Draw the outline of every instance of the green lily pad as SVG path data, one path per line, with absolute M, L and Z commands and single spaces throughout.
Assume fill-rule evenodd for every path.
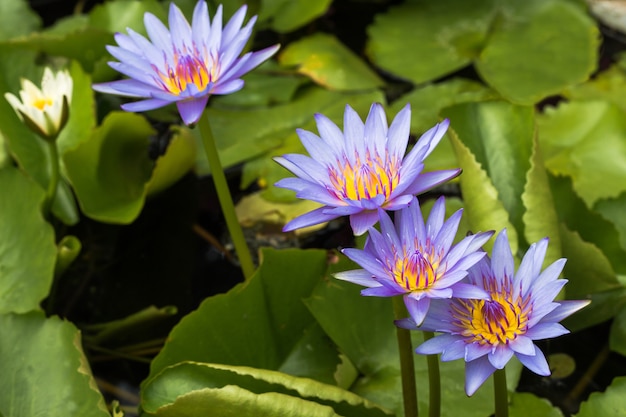
M 536 395 L 529 393 L 520 393 L 516 392 L 511 395 L 509 410 L 509 417 L 525 417 L 529 416 L 538 417 L 563 417 L 563 414 L 559 408 L 553 406 L 548 399 L 537 397 Z
M 172 126 L 173 135 L 171 140 L 164 155 L 160 156 L 156 161 L 153 173 L 151 178 L 147 185 L 147 194 L 150 195 L 158 193 L 169 187 L 187 173 L 195 164 L 197 156 L 197 148 L 195 139 L 189 129 L 185 127 Z
M 146 31 L 144 23 L 144 15 L 148 12 L 154 15 L 163 22 L 167 22 L 167 14 L 166 10 L 162 4 L 155 0 L 129 0 L 127 1 L 113 1 L 97 5 L 89 12 L 89 25 L 93 28 L 104 30 L 110 33 L 122 32 L 126 34 L 126 29 L 130 28 L 139 33 L 146 35 Z
M 476 63 L 476 69 L 484 80 L 506 98 L 515 103 L 531 105 L 550 95 L 557 94 L 568 86 L 585 81 L 594 70 L 598 59 L 597 54 L 600 37 L 595 23 L 587 14 L 585 10 L 566 0 L 539 0 L 520 2 L 508 0 L 503 3 L 501 12 L 493 23 L 489 38 Z
M 133 113 L 111 112 L 99 127 L 94 130 L 91 139 L 66 152 L 63 157 L 68 177 L 74 188 L 82 210 L 87 216 L 100 221 L 125 224 L 133 221 L 139 215 L 144 203 L 146 185 L 152 172 L 153 164 L 148 157 L 148 137 L 155 133 L 144 117 Z
M 626 413 L 626 377 L 616 377 L 605 392 L 600 392 L 592 393 L 587 401 L 583 402 L 580 407 L 580 411 L 574 416 L 579 417 L 614 416 L 622 415 Z
M 469 65 L 482 48 L 487 36 L 495 10 L 495 0 L 482 0 L 469 2 L 462 0 L 452 0 L 445 2 L 409 2 L 392 8 L 385 13 L 376 16 L 374 23 L 367 28 L 369 37 L 366 50 L 373 63 L 382 69 L 417 84 L 438 78 Z
M 354 91 L 372 89 L 384 85 L 383 80 L 374 72 L 357 56 L 333 36 L 322 33 L 318 33 L 289 44 L 280 54 L 279 59 L 281 65 L 289 67 L 295 67 L 299 73 L 309 77 L 318 84 L 332 90 L 345 91 Z
M 460 180 L 461 189 L 463 196 L 465 209 L 464 214 L 473 233 L 481 231 L 495 230 L 497 232 L 505 228 L 507 229 L 508 237 L 512 252 L 516 253 L 518 249 L 518 236 L 516 228 L 511 223 L 509 214 L 499 197 L 499 193 L 492 181 L 470 150 L 458 137 L 455 131 L 451 130 L 449 134 L 459 165 L 463 170 Z M 493 239 L 485 243 L 485 247 L 489 252 L 493 246 Z
M 620 242 L 622 249 L 626 250 L 626 216 L 623 214 L 626 213 L 626 193 L 622 193 L 618 198 L 602 200 L 598 201 L 594 207 L 594 211 L 598 212 L 602 217 L 613 223 L 619 234 Z
M 262 264 L 248 283 L 238 285 L 227 293 L 207 298 L 197 310 L 185 316 L 169 335 L 167 343 L 151 364 L 150 380 L 165 368 L 183 361 L 192 361 L 278 370 L 298 355 L 303 355 L 300 343 L 303 338 L 317 342 L 309 346 L 308 356 L 325 370 L 326 379 L 333 380 L 333 373 L 339 361 L 338 354 L 324 346 L 328 341 L 321 338 L 311 338 L 310 330 L 315 321 L 302 302 L 302 298 L 308 296 L 318 281 L 322 279 L 326 271 L 326 251 L 280 250 L 261 249 Z M 319 379 L 320 370 L 313 370 Z
M 614 65 L 609 68 L 601 72 L 592 79 L 584 83 L 575 85 L 568 88 L 563 92 L 564 96 L 571 100 L 580 101 L 608 101 L 618 106 L 622 111 L 626 111 L 626 76 L 625 69 L 617 65 Z
M 331 3 L 331 0 L 312 0 L 303 2 L 301 1 L 279 0 L 264 0 L 261 4 L 261 8 L 259 12 L 259 21 L 268 23 L 270 28 L 280 33 L 285 33 L 290 32 L 302 26 L 325 13 Z
M 26 35 L 40 28 L 41 24 L 41 19 L 29 6 L 29 2 L 25 0 L 5 0 L 0 3 L 0 40 L 5 40 L 20 36 Z
M 606 101 L 574 102 L 561 103 L 557 108 L 547 108 L 544 116 L 538 117 L 538 128 L 540 143 L 545 156 L 545 165 L 553 175 L 565 175 L 571 177 L 574 190 L 584 200 L 588 207 L 592 207 L 600 198 L 616 198 L 626 189 L 626 120 L 618 107 Z
M 82 351 L 79 331 L 70 323 L 62 320 L 57 317 L 45 318 L 43 313 L 32 312 L 24 315 L 10 314 L 0 315 L 0 327 L 4 336 L 0 339 L 0 366 L 3 376 L 0 380 L 0 413 L 13 417 L 31 417 L 35 415 L 44 415 L 52 417 L 66 417 L 72 415 L 100 417 L 110 417 L 106 406 L 92 376 L 87 360 Z
M 13 312 L 24 312 L 39 309 L 39 304 L 48 294 L 53 277 L 57 251 L 52 227 L 45 221 L 41 213 L 41 206 L 45 196 L 43 190 L 13 167 L 6 167 L 0 170 L 0 188 L 6 197 L 0 199 L 0 218 L 4 219 L 0 224 L 0 313 Z
M 191 362 L 184 362 L 165 369 L 146 384 L 143 391 L 143 409 L 149 413 L 159 415 L 159 410 L 171 403 L 176 408 L 176 399 L 187 394 L 204 392 L 208 398 L 212 396 L 204 389 L 211 388 L 223 389 L 231 386 L 239 387 L 257 395 L 275 393 L 328 407 L 338 415 L 345 416 L 365 417 L 384 416 L 389 414 L 368 401 L 349 391 L 310 379 L 296 377 L 275 371 L 245 367 Z M 231 398 L 230 410 L 237 409 L 240 405 L 240 398 Z M 302 402 L 303 409 L 299 415 L 309 415 L 306 403 Z M 213 415 L 230 415 L 231 411 L 227 414 L 223 411 L 216 412 L 212 407 Z M 284 406 L 276 403 L 277 412 Z M 195 413 L 190 415 L 204 415 Z

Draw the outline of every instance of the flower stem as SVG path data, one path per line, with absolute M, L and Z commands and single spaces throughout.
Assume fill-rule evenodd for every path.
M 55 140 L 47 140 L 45 141 L 48 145 L 50 161 L 50 177 L 43 208 L 44 215 L 48 216 L 51 211 L 56 194 L 59 180 L 59 160 L 57 144 Z
M 494 389 L 495 417 L 508 417 L 508 394 L 506 376 L 506 372 L 504 368 L 502 369 L 497 369 L 493 375 Z
M 427 363 L 429 379 L 429 417 L 439 417 L 441 408 L 441 399 L 440 376 L 439 363 L 437 355 L 427 355 Z M 434 337 L 434 332 L 423 331 L 424 341 L 428 341 Z
M 198 125 L 206 154 L 211 170 L 218 197 L 227 226 L 235 247 L 244 276 L 246 281 L 250 279 L 255 269 L 250 252 L 244 237 L 243 231 L 236 216 L 235 208 L 226 179 L 224 172 L 222 168 L 207 114 L 199 119 Z
M 406 329 L 396 327 L 396 331 L 400 360 L 402 385 L 404 409 L 404 417 L 418 417 L 418 406 L 416 386 L 414 366 L 413 351 L 411 340 L 410 331 Z M 407 314 L 403 299 L 397 296 L 392 298 L 394 317 L 398 319 L 406 318 Z

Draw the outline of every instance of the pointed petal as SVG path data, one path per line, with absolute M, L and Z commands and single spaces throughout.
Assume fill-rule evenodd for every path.
M 179 112 L 185 124 L 189 125 L 197 123 L 203 113 L 207 103 L 208 99 L 208 95 L 195 99 L 179 101 L 176 103 Z
M 122 104 L 121 107 L 123 110 L 131 112 L 141 112 L 151 110 L 162 107 L 166 105 L 170 104 L 170 102 L 158 99 L 148 99 L 144 100 Z
M 405 193 L 415 195 L 420 194 L 431 189 L 456 177 L 461 174 L 461 169 L 452 169 L 450 170 L 445 170 L 422 173 L 417 177 L 415 181 L 404 190 Z
M 455 283 L 451 288 L 453 291 L 453 295 L 455 298 L 470 299 L 489 299 L 490 297 L 489 293 L 477 286 L 465 283 Z
M 559 336 L 570 333 L 564 326 L 559 323 L 547 322 L 549 323 L 539 323 L 535 325 L 526 332 L 526 336 L 534 340 L 539 340 L 558 337 Z M 529 354 L 530 353 L 524 352 L 519 353 Z
M 465 391 L 468 396 L 473 395 L 484 382 L 495 372 L 496 368 L 494 368 L 486 357 L 482 357 L 480 358 L 466 363 L 466 374 Z
M 301 228 L 319 224 L 322 223 L 327 222 L 336 218 L 340 215 L 329 214 L 325 213 L 328 207 L 324 206 L 302 215 L 295 218 L 289 222 L 283 227 L 283 231 L 286 232 Z
M 443 352 L 449 344 L 453 343 L 459 339 L 459 337 L 455 335 L 447 334 L 442 334 L 426 341 L 416 348 L 415 352 L 419 354 L 426 354 L 424 355 L 437 354 Z
M 411 297 L 405 296 L 404 299 L 405 305 L 409 314 L 414 321 L 418 326 L 422 324 L 427 313 L 430 305 L 430 298 L 425 297 L 420 300 L 415 299 Z
M 380 286 L 381 284 L 373 277 L 371 273 L 363 269 L 359 269 L 357 270 L 345 271 L 332 274 L 337 279 L 350 282 L 367 287 L 371 287 Z
M 355 236 L 359 236 L 365 233 L 368 229 L 376 224 L 378 220 L 378 212 L 373 210 L 369 210 L 367 211 L 363 211 L 350 215 L 350 222 L 353 232 Z
M 535 355 L 535 346 L 532 341 L 533 337 L 527 333 L 523 336 L 518 336 L 513 340 L 509 342 L 509 347 L 516 353 L 527 355 Z
M 543 317 L 543 322 L 556 322 L 560 321 L 574 313 L 590 304 L 592 300 L 566 300 L 564 301 L 558 301 L 559 307 L 554 310 Z
M 406 152 L 408 142 L 410 133 L 411 111 L 410 105 L 408 102 L 396 116 L 390 126 L 388 132 L 388 144 L 389 154 L 394 157 L 402 158 Z
M 535 373 L 544 376 L 548 376 L 551 374 L 549 366 L 543 353 L 539 348 L 535 346 L 535 355 L 530 355 L 516 354 L 516 356 L 524 366 L 525 366 L 530 370 Z

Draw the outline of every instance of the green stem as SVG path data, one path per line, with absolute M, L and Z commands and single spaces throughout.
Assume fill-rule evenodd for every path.
M 508 417 L 508 394 L 506 376 L 506 372 L 504 368 L 502 369 L 497 369 L 493 375 L 494 389 L 495 417 Z
M 429 417 L 439 417 L 441 408 L 441 395 L 440 378 L 439 361 L 437 355 L 427 355 L 427 363 L 429 379 Z M 434 337 L 434 332 L 423 331 L 424 341 L 428 341 Z
M 47 191 L 43 209 L 44 209 L 44 215 L 47 216 L 51 211 L 52 205 L 54 201 L 56 195 L 59 179 L 59 161 L 58 150 L 57 145 L 55 140 L 47 140 L 46 143 L 48 144 L 50 161 L 50 177 Z
M 418 406 L 416 386 L 414 366 L 413 350 L 411 341 L 410 330 L 399 328 L 397 326 L 396 331 L 400 359 L 404 412 L 405 417 L 418 417 Z M 399 320 L 408 316 L 402 297 L 397 296 L 392 298 L 394 317 Z
M 204 146 L 205 151 L 211 170 L 218 197 L 226 223 L 236 250 L 244 276 L 246 281 L 250 279 L 255 269 L 250 252 L 244 237 L 243 231 L 236 216 L 235 208 L 226 179 L 225 175 L 220 162 L 219 157 L 207 115 L 200 118 L 198 125 Z

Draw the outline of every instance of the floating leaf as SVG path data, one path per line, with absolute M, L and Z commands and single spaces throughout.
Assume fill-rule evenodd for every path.
M 29 3 L 25 0 L 3 0 L 0 4 L 0 40 L 4 40 L 26 35 L 38 29 L 41 25 L 41 18 L 29 7 Z
M 613 104 L 604 101 L 582 102 L 562 102 L 557 108 L 547 108 L 544 116 L 538 118 L 538 128 L 540 142 L 545 158 L 545 166 L 555 175 L 565 175 L 571 177 L 574 189 L 590 208 L 599 199 L 616 197 L 626 189 L 626 121 L 621 110 Z
M 389 415 L 375 405 L 351 392 L 332 385 L 324 384 L 308 378 L 300 378 L 275 371 L 245 367 L 191 362 L 184 362 L 165 369 L 146 384 L 143 393 L 143 410 L 159 415 L 159 409 L 174 402 L 181 396 L 193 393 L 199 395 L 205 388 L 216 388 L 223 389 L 229 386 L 236 386 L 258 395 L 269 393 L 275 393 L 294 398 L 303 399 L 309 402 L 326 406 L 341 416 L 369 417 Z M 238 398 L 232 398 L 231 410 L 237 408 L 240 402 Z M 228 414 L 212 408 L 212 415 L 232 415 L 230 409 Z M 301 402 L 303 407 L 299 415 L 308 415 L 306 402 Z M 275 405 L 278 411 L 284 405 Z M 204 391 L 207 397 L 211 396 L 208 392 Z M 204 414 L 190 414 L 199 416 Z
M 452 0 L 445 2 L 410 2 L 391 8 L 388 12 L 376 16 L 374 24 L 368 27 L 367 53 L 375 64 L 384 70 L 417 84 L 432 80 L 451 73 L 468 65 L 477 56 L 485 41 L 495 9 L 495 0 L 484 0 L 468 2 L 463 0 Z
M 94 28 L 104 30 L 111 33 L 122 32 L 126 33 L 126 29 L 129 28 L 146 36 L 146 31 L 144 21 L 144 15 L 149 12 L 154 15 L 163 22 L 167 20 L 167 14 L 165 9 L 162 4 L 155 0 L 129 0 L 127 1 L 114 1 L 96 5 L 89 13 L 90 26 Z
M 530 168 L 530 161 L 535 131 L 533 107 L 517 106 L 504 101 L 490 101 L 478 103 L 464 103 L 446 109 L 442 114 L 450 119 L 452 129 L 456 132 L 463 143 L 469 148 L 488 175 L 497 191 L 499 199 L 508 213 L 510 221 L 520 233 L 523 229 L 522 219 L 524 208 L 521 197 L 526 183 L 526 175 Z M 468 173 L 461 175 L 461 182 Z
M 197 149 L 196 142 L 190 130 L 184 127 L 172 126 L 172 137 L 164 155 L 160 156 L 156 161 L 153 173 L 151 178 L 147 185 L 147 194 L 150 195 L 158 193 L 167 188 L 177 181 L 188 172 L 195 164 L 197 157 Z
M 522 218 L 524 225 L 524 235 L 529 245 L 546 237 L 550 239 L 543 265 L 545 267 L 562 257 L 559 221 L 546 171 L 536 135 L 534 135 L 532 156 L 530 169 L 527 174 L 523 193 L 521 197 L 526 210 Z
M 626 377 L 616 377 L 608 387 L 604 393 L 600 392 L 592 393 L 587 401 L 583 402 L 580 407 L 580 411 L 574 416 L 579 417 L 613 416 L 626 415 Z
M 282 52 L 279 57 L 281 66 L 296 67 L 298 72 L 309 77 L 317 83 L 331 90 L 349 91 L 373 89 L 384 84 L 382 80 L 357 56 L 333 36 L 321 32 L 289 44 Z
M 509 100 L 520 104 L 531 105 L 550 95 L 557 94 L 566 87 L 586 80 L 594 70 L 598 60 L 597 55 L 599 36 L 596 24 L 587 14 L 585 10 L 566 0 L 539 0 L 520 2 L 508 0 L 503 3 L 503 9 L 494 23 L 489 38 L 476 63 L 476 69 L 484 80 Z
M 39 304 L 48 294 L 53 277 L 57 251 L 55 245 L 53 229 L 44 219 L 41 213 L 41 206 L 45 196 L 43 190 L 13 167 L 6 167 L 0 170 L 0 188 L 5 197 L 0 199 L 0 260 L 0 313 L 13 312 L 24 312 L 39 309 Z
M 24 315 L 10 314 L 0 315 L 0 326 L 3 336 L 0 340 L 0 368 L 3 376 L 0 380 L 0 413 L 13 417 L 31 417 L 37 415 L 55 417 L 65 417 L 73 415 L 100 417 L 109 417 L 103 398 L 96 386 L 80 344 L 80 333 L 71 323 L 63 321 L 56 317 L 45 318 L 43 313 L 32 312 Z
M 562 94 L 567 98 L 574 101 L 608 101 L 618 106 L 622 111 L 626 111 L 626 75 L 622 67 L 615 65 L 599 73 L 592 79 L 584 83 L 569 87 Z
M 268 21 L 271 28 L 280 33 L 286 33 L 294 30 L 320 16 L 325 13 L 331 3 L 331 0 L 310 0 L 305 2 L 285 0 L 264 0 L 261 4 L 261 9 L 259 13 L 259 21 Z
M 465 209 L 464 214 L 473 233 L 483 231 L 494 230 L 498 231 L 507 228 L 509 242 L 513 253 L 517 253 L 518 243 L 517 231 L 509 220 L 509 215 L 499 197 L 498 192 L 488 176 L 469 149 L 459 139 L 453 129 L 449 134 L 459 165 L 463 169 L 463 173 L 460 177 L 461 190 L 463 195 Z M 493 241 L 489 241 L 485 246 L 489 251 L 493 245 Z
M 153 166 L 148 157 L 148 137 L 155 133 L 144 117 L 133 113 L 111 112 L 104 120 L 102 125 L 95 129 L 91 138 L 74 149 L 66 151 L 64 160 L 68 176 L 74 188 L 82 210 L 87 216 L 100 221 L 118 223 L 130 223 L 139 215 L 144 203 L 146 184 L 150 178 Z
M 618 198 L 598 201 L 594 207 L 594 211 L 598 212 L 602 217 L 613 223 L 619 234 L 622 249 L 626 250 L 626 216 L 623 214 L 626 213 L 626 193 L 622 193 Z
M 553 406 L 547 399 L 538 397 L 532 393 L 514 392 L 511 396 L 509 408 L 509 417 L 525 417 L 529 416 L 538 417 L 562 417 L 563 413 L 557 408 Z
M 192 361 L 254 367 L 277 370 L 288 360 L 303 338 L 311 338 L 307 331 L 315 321 L 302 302 L 302 298 L 308 296 L 317 282 L 322 278 L 326 270 L 326 251 L 280 250 L 262 249 L 262 264 L 249 282 L 237 286 L 227 293 L 207 298 L 197 310 L 187 315 L 171 332 L 167 342 L 160 353 L 152 362 L 150 379 L 166 367 L 184 361 Z M 339 359 L 336 353 L 328 357 L 328 348 L 312 345 L 309 354 L 326 365 L 331 378 Z

